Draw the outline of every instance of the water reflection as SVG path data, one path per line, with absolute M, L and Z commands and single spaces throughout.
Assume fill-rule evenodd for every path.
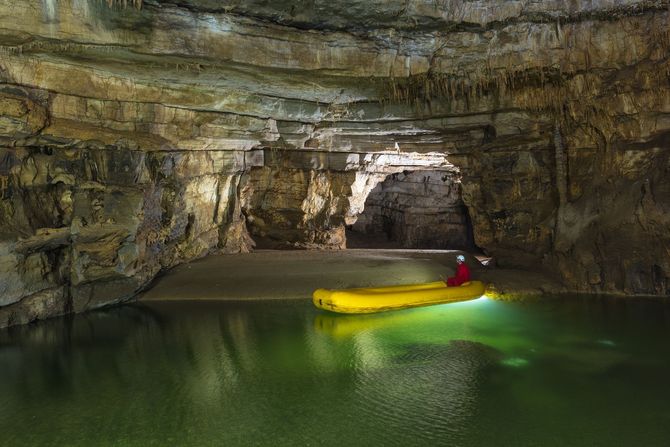
M 212 444 L 253 445 L 425 445 L 430 444 L 491 445 L 506 437 L 507 430 L 528 431 L 528 424 L 546 429 L 589 419 L 585 440 L 607 438 L 609 419 L 619 417 L 616 401 L 624 397 L 633 402 L 636 422 L 653 433 L 669 393 L 658 390 L 670 371 L 668 347 L 655 343 L 668 330 L 667 322 L 656 311 L 641 319 L 639 309 L 610 307 L 598 312 L 592 303 L 522 305 L 482 301 L 371 315 L 345 316 L 320 313 L 306 303 L 157 303 L 150 307 L 129 306 L 0 331 L 0 423 L 4 445 L 208 445 Z M 545 445 L 542 431 L 528 434 L 526 445 Z M 532 411 L 523 424 L 509 415 Z M 642 398 L 652 410 L 634 403 Z
M 102 366 L 111 370 L 121 371 L 121 365 L 114 359 L 104 354 L 110 350 L 116 350 L 132 342 L 136 337 L 136 333 L 157 323 L 156 318 L 145 309 L 128 306 L 72 317 L 49 320 L 35 324 L 14 327 L 0 331 L 0 382 L 14 381 L 26 394 L 38 396 L 46 394 L 68 392 L 80 382 L 82 376 L 87 376 L 91 369 Z M 48 374 L 35 374 L 36 371 L 48 371 Z
M 480 305 L 488 300 L 484 298 L 467 302 L 424 307 L 369 314 L 355 314 L 347 315 L 323 312 L 314 316 L 314 327 L 316 331 L 329 335 L 335 338 L 346 338 L 361 333 L 383 329 L 412 328 L 422 327 L 424 325 L 439 324 L 443 325 L 448 322 L 453 324 L 458 322 L 451 320 L 448 315 L 457 315 L 454 310 Z

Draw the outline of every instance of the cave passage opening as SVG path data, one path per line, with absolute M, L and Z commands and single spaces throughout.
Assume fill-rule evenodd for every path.
M 471 251 L 479 251 L 474 242 L 473 227 L 467 206 L 463 202 L 458 172 L 451 169 L 432 169 L 428 170 L 407 170 L 390 174 L 372 189 L 365 200 L 363 209 L 354 222 L 349 224 L 346 229 L 347 248 L 394 249 L 453 249 Z

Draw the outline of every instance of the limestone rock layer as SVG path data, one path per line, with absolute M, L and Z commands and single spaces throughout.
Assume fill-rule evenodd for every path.
M 160 271 L 210 253 L 247 251 L 257 242 L 285 248 L 345 248 L 345 226 L 355 224 L 371 191 L 391 175 L 413 176 L 412 172 L 450 172 L 455 181 L 476 245 L 503 265 L 539 268 L 558 276 L 571 291 L 661 295 L 670 294 L 670 61 L 670 1 L 480 1 L 448 0 L 212 1 L 0 0 L 0 327 L 130 299 Z M 455 200 L 436 186 L 434 196 L 436 208 Z M 439 246 L 461 243 L 440 234 Z

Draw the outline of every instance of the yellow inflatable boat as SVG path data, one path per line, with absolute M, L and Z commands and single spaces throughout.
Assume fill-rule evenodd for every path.
M 460 286 L 447 287 L 443 281 L 437 281 L 429 283 L 372 288 L 344 289 L 340 290 L 318 289 L 313 292 L 313 302 L 316 307 L 333 312 L 344 313 L 370 313 L 398 309 L 463 301 L 478 298 L 484 295 L 485 288 L 483 283 L 479 281 L 473 281 L 467 282 Z

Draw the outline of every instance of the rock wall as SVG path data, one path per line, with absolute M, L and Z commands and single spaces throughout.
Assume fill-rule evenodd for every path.
M 355 236 L 363 241 L 366 234 L 373 239 L 393 241 L 401 248 L 438 249 L 473 249 L 472 230 L 467 211 L 462 200 L 459 180 L 453 171 L 445 170 L 432 170 L 395 173 L 389 176 L 372 190 L 367 197 L 364 210 L 350 228 L 359 234 Z
M 364 211 L 369 194 L 390 174 L 409 168 L 421 168 L 442 169 L 450 165 L 442 154 L 370 154 L 362 155 L 342 152 L 316 154 L 302 151 L 267 150 L 264 155 L 265 167 L 251 169 L 243 179 L 240 195 L 242 202 L 242 211 L 253 239 L 263 247 L 280 248 L 314 248 L 337 249 L 346 247 L 345 226 L 355 223 Z
M 461 179 L 462 198 L 472 219 L 475 243 L 501 264 L 543 268 L 558 275 L 570 290 L 663 295 L 670 293 L 670 155 L 670 64 L 668 60 L 670 1 L 597 0 L 571 2 L 430 0 L 281 2 L 190 0 L 178 1 L 0 0 L 0 326 L 103 305 L 132 297 L 161 270 L 208 253 L 245 251 L 253 246 L 252 238 L 276 247 L 337 248 L 345 246 L 344 226 L 355 222 L 370 191 L 388 175 L 406 170 L 455 168 Z
M 161 270 L 214 251 L 235 252 L 247 250 L 250 244 L 241 212 L 238 190 L 242 171 L 248 169 L 243 156 L 235 160 L 234 152 L 178 151 L 147 152 L 120 149 L 114 146 L 92 148 L 85 145 L 74 148 L 36 147 L 0 149 L 0 169 L 7 177 L 7 185 L 3 193 L 0 222 L 3 232 L 0 242 L 0 264 L 2 268 L 0 323 L 21 323 L 48 315 L 80 311 L 131 298 Z

